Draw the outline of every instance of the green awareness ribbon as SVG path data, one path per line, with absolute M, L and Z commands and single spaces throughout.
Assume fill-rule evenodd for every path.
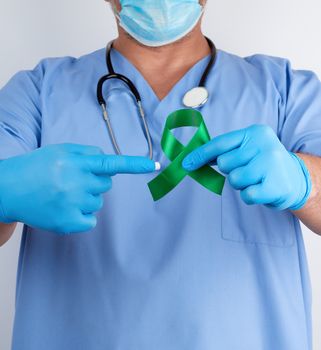
M 162 137 L 161 144 L 162 148 L 168 159 L 172 161 L 158 176 L 148 183 L 148 186 L 155 202 L 159 200 L 175 188 L 186 176 L 190 176 L 200 184 L 209 190 L 219 195 L 223 194 L 222 193 L 225 181 L 225 177 L 216 171 L 207 164 L 196 170 L 189 172 L 182 167 L 182 162 L 185 157 L 195 149 L 211 140 L 210 136 L 201 113 L 193 109 L 181 109 L 170 114 L 167 119 Z M 198 128 L 191 140 L 186 146 L 180 143 L 172 133 L 171 130 L 182 127 L 187 127 L 190 126 Z

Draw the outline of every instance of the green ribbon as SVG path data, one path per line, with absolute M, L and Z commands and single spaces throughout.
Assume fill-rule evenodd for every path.
M 186 176 L 190 176 L 200 184 L 209 190 L 221 196 L 224 185 L 225 177 L 216 171 L 208 165 L 206 165 L 194 171 L 189 172 L 182 167 L 182 162 L 185 157 L 195 149 L 204 144 L 210 141 L 210 137 L 201 113 L 193 109 L 183 109 L 174 112 L 168 116 L 162 137 L 161 144 L 163 151 L 172 163 L 161 172 L 158 176 L 148 183 L 154 201 L 161 199 L 178 185 Z M 189 143 L 185 146 L 180 143 L 172 133 L 171 130 L 178 128 L 188 126 L 197 127 L 198 129 Z

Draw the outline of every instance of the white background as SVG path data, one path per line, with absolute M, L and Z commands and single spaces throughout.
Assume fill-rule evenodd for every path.
M 116 35 L 116 30 L 111 12 L 103 0 L 67 0 L 46 1 L 32 0 L 26 1 L 12 0 L 8 1 L 0 0 L 0 87 L 18 70 L 31 68 L 43 57 L 72 55 L 77 56 L 102 48 L 108 40 Z M 221 1 L 209 0 L 203 31 L 215 41 L 218 48 L 243 56 L 258 53 L 262 53 L 289 58 L 294 68 L 313 69 L 321 78 L 321 23 L 320 19 L 321 9 L 321 0 L 272 0 L 268 1 L 250 0 L 227 0 Z M 15 280 L 21 227 L 19 227 L 13 238 L 0 249 L 0 350 L 9 350 L 14 309 Z M 320 276 L 321 264 L 321 238 L 306 229 L 304 233 L 309 261 L 314 297 L 314 338 L 315 350 L 321 350 L 321 280 Z

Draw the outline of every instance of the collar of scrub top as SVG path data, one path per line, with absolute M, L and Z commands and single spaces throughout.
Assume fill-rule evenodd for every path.
M 103 116 L 108 128 L 113 145 L 117 154 L 121 154 L 111 123 L 107 110 L 106 102 L 103 96 L 103 85 L 107 80 L 116 79 L 123 81 L 128 87 L 134 96 L 136 101 L 140 116 L 142 120 L 144 128 L 144 132 L 147 140 L 149 151 L 149 158 L 153 160 L 153 149 L 152 142 L 147 122 L 146 121 L 145 114 L 142 105 L 142 100 L 139 92 L 134 84 L 130 79 L 123 75 L 115 72 L 111 58 L 111 51 L 114 39 L 107 44 L 106 51 L 106 63 L 109 73 L 100 78 L 97 87 L 97 99 L 99 104 L 102 108 Z M 217 56 L 217 51 L 214 43 L 210 39 L 206 37 L 206 39 L 211 50 L 211 55 L 210 60 L 201 78 L 198 86 L 190 90 L 184 95 L 183 102 L 185 107 L 194 109 L 199 108 L 207 102 L 209 97 L 209 93 L 205 86 L 209 74 L 215 64 Z

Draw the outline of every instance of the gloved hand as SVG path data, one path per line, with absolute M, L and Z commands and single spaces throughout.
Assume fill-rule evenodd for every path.
M 112 186 L 111 176 L 120 173 L 145 173 L 155 171 L 156 163 L 147 158 L 123 156 L 105 155 L 98 147 L 73 144 L 57 144 L 43 147 L 29 153 L 0 161 L 0 222 L 10 223 L 17 221 L 34 227 L 61 233 L 83 232 L 91 229 L 96 226 L 96 218 L 93 213 L 99 211 L 103 205 L 102 193 L 109 191 Z
M 206 144 L 193 151 L 184 159 L 182 164 L 185 169 L 189 171 L 195 170 L 208 163 L 216 162 L 220 171 L 228 175 L 228 179 L 232 187 L 241 191 L 241 197 L 246 204 L 261 204 L 281 210 L 286 209 L 296 210 L 302 208 L 306 202 L 311 190 L 311 181 L 309 173 L 303 161 L 295 154 L 287 151 L 274 132 L 269 126 L 261 125 L 254 125 L 247 128 L 224 134 L 215 138 Z

